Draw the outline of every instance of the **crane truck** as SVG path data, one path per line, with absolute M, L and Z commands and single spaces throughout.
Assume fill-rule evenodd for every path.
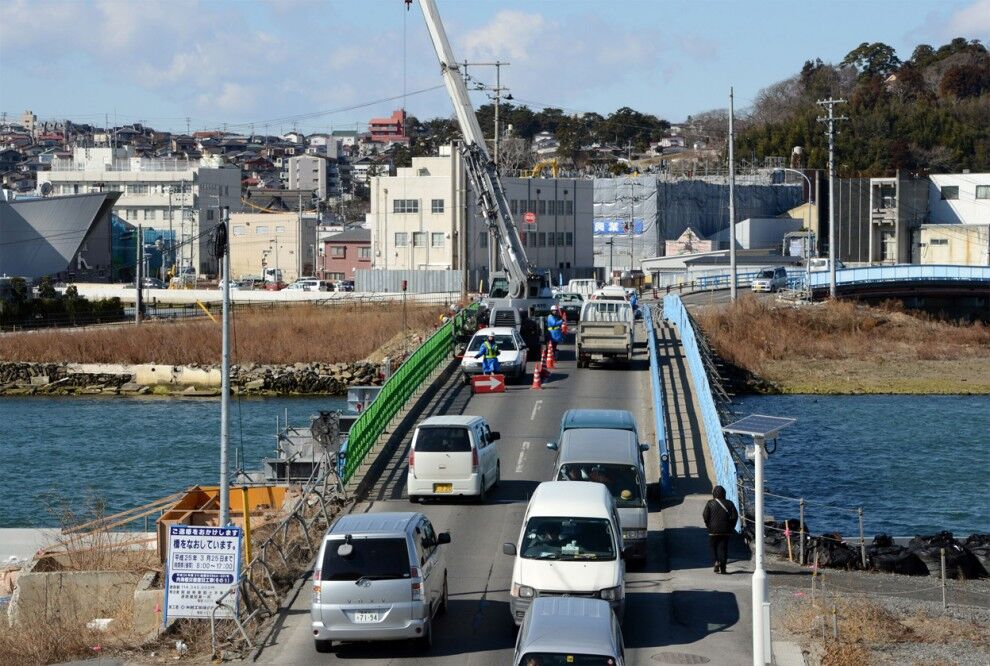
M 489 153 L 459 65 L 454 56 L 434 0 L 418 0 L 438 59 L 445 86 L 452 103 L 463 138 L 461 150 L 466 170 L 484 220 L 494 239 L 504 271 L 493 271 L 490 275 L 488 296 L 485 303 L 489 311 L 489 319 L 492 326 L 507 325 L 517 327 L 523 335 L 529 349 L 538 353 L 542 327 L 542 319 L 554 302 L 548 273 L 539 271 L 529 262 L 494 163 Z

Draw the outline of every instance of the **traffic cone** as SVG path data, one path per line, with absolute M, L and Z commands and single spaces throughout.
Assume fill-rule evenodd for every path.
M 548 345 L 547 358 L 547 367 L 551 370 L 555 368 L 556 345 Z
M 542 372 L 542 364 L 538 362 L 535 365 L 533 375 L 533 381 L 531 386 L 531 390 L 537 390 L 542 389 L 542 380 L 541 376 Z

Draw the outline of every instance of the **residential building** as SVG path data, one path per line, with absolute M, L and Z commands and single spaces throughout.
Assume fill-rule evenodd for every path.
M 179 264 L 181 268 L 191 267 L 200 274 L 217 274 L 219 265 L 210 252 L 210 231 L 220 222 L 219 208 L 228 207 L 233 213 L 241 210 L 241 173 L 238 168 L 224 165 L 220 158 L 206 158 L 199 160 L 145 158 L 137 157 L 130 148 L 96 147 L 74 147 L 71 159 L 52 159 L 50 170 L 38 172 L 38 189 L 49 183 L 53 195 L 81 194 L 99 192 L 120 192 L 113 212 L 133 225 L 177 229 Z
M 356 226 L 323 239 L 323 246 L 321 250 L 321 255 L 318 259 L 318 274 L 322 279 L 339 281 L 345 279 L 355 279 L 355 270 L 370 268 L 372 263 L 371 248 L 371 229 Z
M 314 213 L 300 215 L 296 212 L 280 213 L 232 213 L 230 220 L 230 237 L 231 275 L 235 278 L 263 275 L 265 268 L 279 268 L 284 282 L 291 282 L 301 277 L 315 275 L 318 219 Z
M 371 136 L 371 141 L 385 144 L 394 143 L 401 143 L 405 144 L 409 143 L 409 137 L 405 134 L 406 113 L 404 109 L 397 109 L 387 118 L 372 118 L 369 123 L 369 128 Z
M 915 233 L 916 240 L 913 246 L 913 264 L 953 264 L 983 266 L 990 266 L 990 224 L 923 224 Z
M 321 201 L 328 197 L 328 160 L 324 157 L 317 155 L 303 155 L 289 158 L 287 167 L 288 173 L 288 187 L 292 190 L 313 190 Z
M 471 286 L 487 277 L 491 256 L 497 255 L 486 224 L 482 219 L 459 152 L 452 146 L 443 146 L 438 157 L 414 157 L 411 167 L 399 168 L 395 176 L 371 178 L 371 209 L 368 217 L 371 233 L 373 268 L 409 270 L 429 269 L 466 270 Z M 500 178 L 530 262 L 537 267 L 551 269 L 567 277 L 590 275 L 593 270 L 592 237 L 592 181 L 571 179 Z M 535 214 L 534 224 L 526 224 L 523 220 L 527 211 Z
M 899 173 L 893 178 L 870 178 L 870 223 L 868 241 L 868 261 L 895 264 L 912 262 L 912 244 L 914 233 L 926 220 L 928 212 L 929 182 L 925 179 L 918 179 Z
M 376 159 L 366 156 L 350 162 L 351 172 L 351 182 L 355 184 L 359 183 L 367 185 L 371 177 L 376 176 L 388 176 L 393 175 L 394 170 L 391 162 L 386 160 Z
M 933 174 L 929 177 L 928 204 L 931 224 L 990 224 L 990 173 Z

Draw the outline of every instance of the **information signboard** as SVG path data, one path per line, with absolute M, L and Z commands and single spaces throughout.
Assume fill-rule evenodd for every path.
M 216 603 L 239 579 L 241 556 L 241 529 L 237 527 L 206 527 L 183 525 L 170 525 L 169 530 L 166 567 L 165 604 L 164 620 L 171 618 L 210 618 Z M 238 607 L 238 593 L 236 590 L 225 598 L 222 606 L 215 611 L 214 618 L 231 618 Z

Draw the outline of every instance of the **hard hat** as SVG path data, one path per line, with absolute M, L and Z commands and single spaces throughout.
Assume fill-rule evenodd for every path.
M 555 304 L 556 305 L 552 305 L 551 310 L 552 311 L 559 311 L 559 306 Z
M 493 331 L 489 331 L 487 337 L 490 339 L 494 339 L 495 337 L 495 335 Z

